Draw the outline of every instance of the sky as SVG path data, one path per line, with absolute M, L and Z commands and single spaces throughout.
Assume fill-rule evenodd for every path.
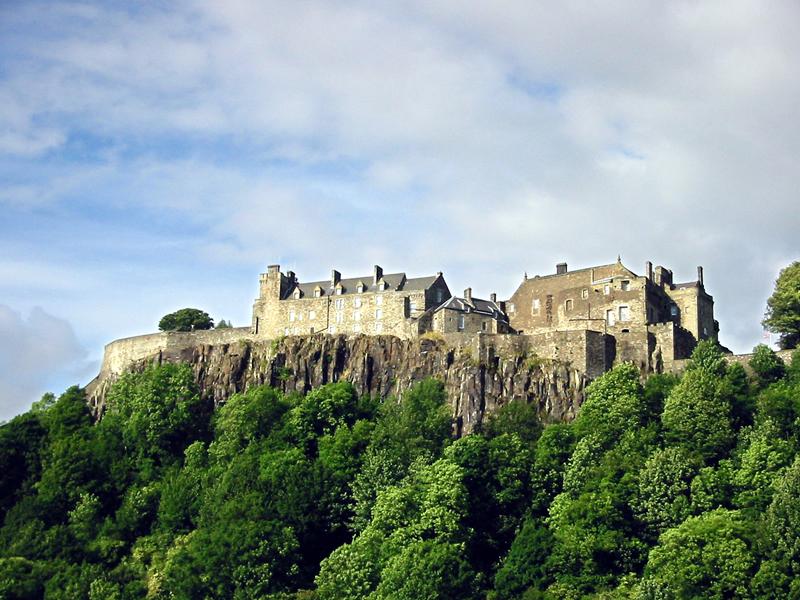
M 142 2 L 0 2 L 0 421 L 27 409 L 42 393 L 86 383 L 97 373 L 104 345 L 114 339 L 155 331 L 161 315 L 191 305 L 241 326 L 248 325 L 259 273 L 275 262 L 306 280 L 325 279 L 335 267 L 346 277 L 371 273 L 373 263 L 417 277 L 442 271 L 454 293 L 471 285 L 476 296 L 510 297 L 524 274 L 551 274 L 559 261 L 576 269 L 621 260 L 640 275 L 647 260 L 673 269 L 676 281 L 692 281 L 702 264 L 725 346 L 743 353 L 762 341 L 761 319 L 779 269 L 800 258 L 800 120 L 796 115 L 800 101 L 800 4 L 795 1 L 545 2 L 526 0 L 393 2 L 190 0 Z

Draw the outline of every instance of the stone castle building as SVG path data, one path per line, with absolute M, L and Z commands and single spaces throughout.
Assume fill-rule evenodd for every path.
M 339 334 L 391 335 L 407 340 L 432 331 L 444 335 L 478 336 L 508 346 L 508 335 L 527 341 L 536 355 L 583 365 L 588 371 L 601 372 L 619 361 L 632 361 L 644 370 L 657 371 L 671 368 L 672 362 L 688 357 L 699 339 L 717 339 L 718 325 L 713 316 L 713 298 L 704 289 L 702 266 L 698 268 L 697 281 L 674 284 L 672 270 L 646 263 L 644 276 L 635 274 L 618 259 L 615 263 L 570 271 L 565 263 L 557 265 L 555 274 L 525 278 L 509 300 L 498 302 L 494 293 L 488 301 L 473 297 L 471 288 L 465 289 L 463 297 L 453 297 L 441 272 L 431 276 L 410 278 L 404 273 L 384 274 L 381 266 L 375 266 L 372 275 L 345 279 L 334 269 L 329 280 L 301 283 L 293 272 L 282 273 L 278 265 L 271 265 L 260 279 L 260 294 L 253 307 L 252 334 L 272 338 L 290 335 Z

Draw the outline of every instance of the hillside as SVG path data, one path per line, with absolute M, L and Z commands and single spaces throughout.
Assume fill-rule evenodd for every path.
M 800 555 L 800 357 L 788 366 L 764 346 L 750 360 L 751 371 L 727 362 L 714 344 L 700 343 L 683 375 L 654 375 L 642 384 L 638 370 L 624 363 L 593 381 L 574 421 L 542 425 L 539 405 L 518 399 L 488 411 L 467 436 L 454 437 L 449 385 L 426 377 L 396 396 L 363 395 L 348 379 L 332 383 L 294 374 L 315 351 L 307 346 L 288 352 L 295 339 L 282 350 L 250 348 L 246 365 L 257 365 L 259 351 L 269 353 L 271 370 L 251 369 L 251 373 L 277 373 L 278 388 L 238 376 L 199 389 L 197 373 L 212 373 L 224 360 L 202 351 L 190 361 L 147 365 L 106 382 L 100 421 L 95 421 L 84 390 L 72 387 L 57 399 L 48 397 L 0 429 L 0 598 L 153 598 L 337 598 L 774 598 L 796 596 Z M 215 391 L 244 380 L 250 385 L 215 406 Z M 529 364 L 515 375 L 527 377 L 541 365 Z

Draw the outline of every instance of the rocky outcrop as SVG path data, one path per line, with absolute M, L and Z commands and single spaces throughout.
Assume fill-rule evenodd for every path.
M 237 341 L 192 339 L 184 335 L 180 341 L 147 347 L 149 354 L 141 356 L 132 355 L 123 370 L 118 363 L 116 371 L 105 369 L 87 388 L 89 399 L 98 414 L 102 412 L 108 388 L 122 370 L 138 371 L 153 363 L 186 362 L 192 366 L 202 394 L 220 405 L 232 394 L 265 383 L 288 392 L 295 391 L 303 393 L 329 382 L 350 381 L 361 395 L 400 396 L 415 383 L 427 377 L 435 377 L 443 381 L 452 406 L 457 434 L 469 433 L 490 413 L 508 402 L 520 401 L 534 404 L 542 419 L 548 422 L 572 420 L 581 405 L 587 380 L 584 374 L 562 363 L 528 358 L 524 353 L 505 353 L 486 352 L 484 356 L 476 356 L 470 346 L 455 346 L 442 340 L 425 339 L 403 340 L 389 336 L 333 336 L 327 335 L 292 337 L 269 341 L 245 337 Z

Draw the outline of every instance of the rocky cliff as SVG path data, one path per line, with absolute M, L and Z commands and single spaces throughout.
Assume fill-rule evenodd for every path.
M 457 434 L 469 433 L 490 413 L 508 402 L 519 401 L 535 404 L 542 419 L 548 422 L 572 420 L 582 402 L 587 379 L 584 374 L 562 363 L 531 358 L 523 352 L 484 352 L 481 345 L 456 345 L 436 339 L 402 340 L 389 336 L 317 336 L 289 337 L 277 340 L 257 340 L 243 333 L 236 341 L 229 332 L 226 338 L 215 339 L 208 334 L 194 337 L 190 334 L 145 336 L 108 344 L 103 372 L 86 387 L 90 401 L 99 414 L 102 410 L 108 388 L 123 370 L 143 370 L 149 363 L 184 362 L 191 364 L 202 393 L 220 405 L 232 394 L 256 385 L 268 384 L 286 391 L 304 392 L 328 382 L 350 381 L 361 394 L 376 394 L 382 397 L 400 396 L 416 382 L 428 377 L 436 377 L 444 382 L 452 407 Z M 114 343 L 127 349 L 121 356 Z

